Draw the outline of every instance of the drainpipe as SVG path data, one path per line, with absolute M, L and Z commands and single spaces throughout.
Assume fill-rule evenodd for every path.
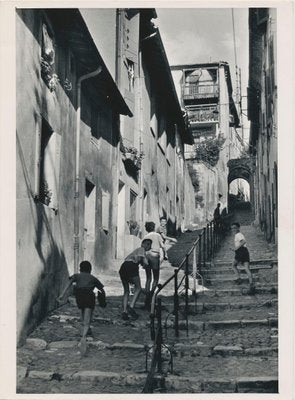
M 80 131 L 81 109 L 81 86 L 82 82 L 86 80 L 96 76 L 102 71 L 102 67 L 100 65 L 96 70 L 90 73 L 84 75 L 78 78 L 77 83 L 77 102 L 76 125 L 76 138 L 75 161 L 75 183 L 74 206 L 74 272 L 77 273 L 79 264 L 79 244 L 80 240 L 79 229 L 79 197 L 80 167 Z

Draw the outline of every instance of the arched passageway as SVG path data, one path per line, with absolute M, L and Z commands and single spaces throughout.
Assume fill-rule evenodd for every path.
M 229 170 L 228 177 L 228 207 L 230 211 L 242 204 L 240 203 L 246 203 L 245 206 L 247 206 L 254 211 L 255 208 L 253 203 L 254 201 L 254 160 L 250 157 L 243 157 L 245 158 L 235 159 L 229 160 L 227 165 Z

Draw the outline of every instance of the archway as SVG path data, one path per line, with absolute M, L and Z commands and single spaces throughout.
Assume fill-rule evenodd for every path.
M 251 209 L 255 211 L 254 200 L 254 159 L 250 157 L 245 157 L 238 159 L 233 159 L 228 161 L 227 165 L 229 169 L 228 178 L 228 198 L 229 210 L 234 207 L 238 205 L 240 200 L 249 203 L 249 207 L 251 203 Z M 238 191 L 235 195 L 234 191 Z

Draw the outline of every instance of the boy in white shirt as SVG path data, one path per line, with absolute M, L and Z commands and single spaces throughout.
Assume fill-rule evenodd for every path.
M 250 286 L 249 290 L 249 294 L 254 294 L 255 291 L 253 283 L 253 278 L 249 267 L 250 259 L 249 252 L 246 246 L 246 241 L 244 235 L 240 231 L 240 225 L 237 221 L 230 226 L 234 235 L 234 244 L 235 258 L 232 265 L 233 269 L 234 269 L 238 279 L 238 283 L 241 283 L 240 273 L 237 267 L 240 263 L 246 271 L 248 277 Z

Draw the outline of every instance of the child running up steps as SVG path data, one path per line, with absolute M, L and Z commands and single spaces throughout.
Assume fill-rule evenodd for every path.
M 236 275 L 238 279 L 238 283 L 242 283 L 241 282 L 240 272 L 237 267 L 240 263 L 246 271 L 249 281 L 249 294 L 255 294 L 255 289 L 253 283 L 253 278 L 250 269 L 249 265 L 250 261 L 250 257 L 249 252 L 246 246 L 246 241 L 244 235 L 240 231 L 240 225 L 237 221 L 231 225 L 232 231 L 234 235 L 234 245 L 235 257 L 232 266 L 235 271 Z
M 77 306 L 81 311 L 81 316 L 83 323 L 83 328 L 82 337 L 80 343 L 80 351 L 83 356 L 86 352 L 86 337 L 90 332 L 90 325 L 94 308 L 95 308 L 95 295 L 93 291 L 96 287 L 100 293 L 100 297 L 105 298 L 105 293 L 103 288 L 103 284 L 95 277 L 91 273 L 92 266 L 90 262 L 86 261 L 82 261 L 80 264 L 80 273 L 75 274 L 70 277 L 68 283 L 64 289 L 62 293 L 57 300 L 60 302 L 62 302 L 64 296 L 66 292 L 67 292 L 71 285 L 75 284 L 74 294 L 75 294 Z
M 122 316 L 123 320 L 129 320 L 128 313 L 134 319 L 138 319 L 138 315 L 135 311 L 134 308 L 137 300 L 141 292 L 141 283 L 139 273 L 139 263 L 144 267 L 148 266 L 148 261 L 146 257 L 146 251 L 150 250 L 152 243 L 152 241 L 148 239 L 142 240 L 141 247 L 136 249 L 128 255 L 123 263 L 120 268 L 119 273 L 120 277 L 123 287 L 124 292 L 123 295 L 123 312 Z M 130 284 L 135 284 L 135 289 L 132 301 L 130 306 L 128 305 Z

